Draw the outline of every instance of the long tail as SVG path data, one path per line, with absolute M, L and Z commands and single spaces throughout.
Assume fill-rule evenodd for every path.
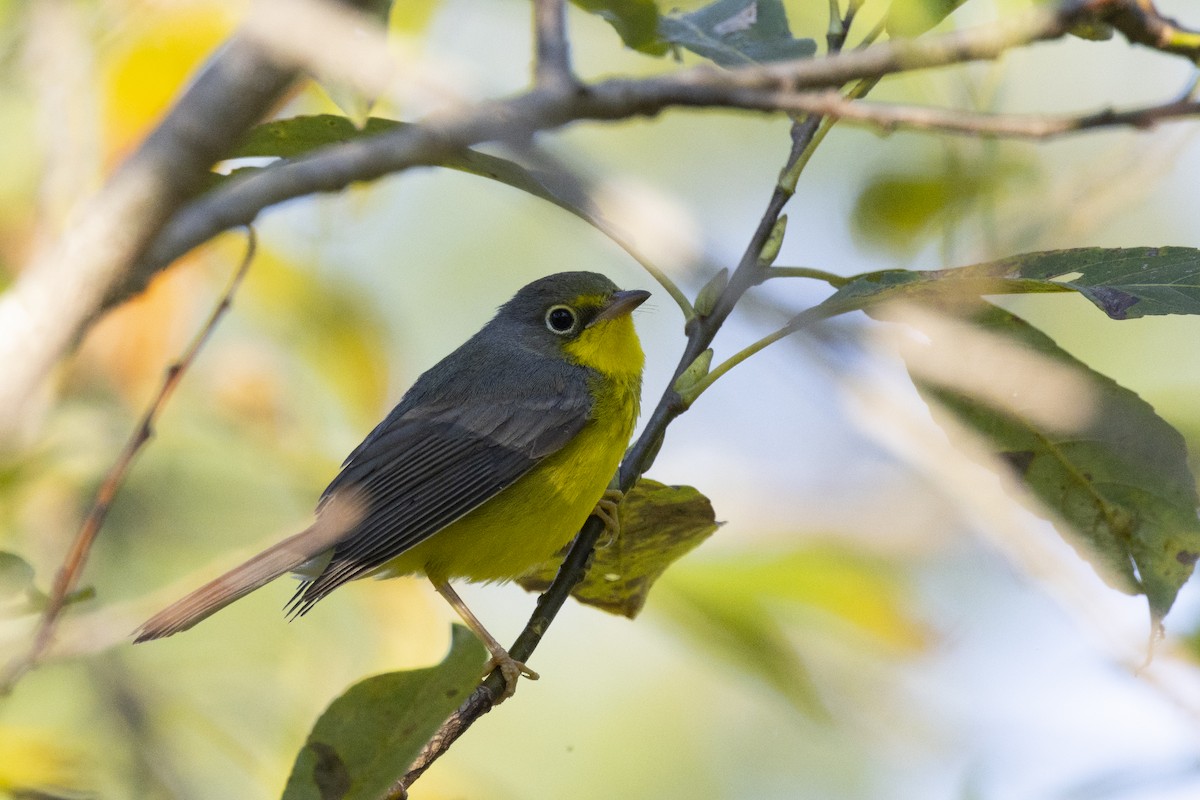
M 162 638 L 186 630 L 235 601 L 286 573 L 292 571 L 332 548 L 361 518 L 362 507 L 350 497 L 338 502 L 326 503 L 314 525 L 261 552 L 244 563 L 180 599 L 142 624 L 134 633 L 135 643 Z

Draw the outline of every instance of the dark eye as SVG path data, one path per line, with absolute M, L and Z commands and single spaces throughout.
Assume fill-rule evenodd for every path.
M 550 308 L 546 314 L 545 321 L 547 328 L 555 334 L 564 335 L 573 331 L 577 324 L 577 316 L 571 308 L 562 305 L 558 305 Z

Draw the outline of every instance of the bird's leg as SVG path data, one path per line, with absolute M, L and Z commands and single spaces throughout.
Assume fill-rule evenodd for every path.
M 491 655 L 483 673 L 485 677 L 498 667 L 506 683 L 505 691 L 499 701 L 506 699 L 514 694 L 519 677 L 523 675 L 532 680 L 537 680 L 540 676 L 523 663 L 512 658 L 505 648 L 492 636 L 447 581 L 431 580 L 435 589 L 454 609 L 470 629 L 485 646 Z
M 603 549 L 612 545 L 620 535 L 620 523 L 618 508 L 624 497 L 624 493 L 618 489 L 608 488 L 597 502 L 592 514 L 602 520 L 605 527 L 605 531 L 601 539 L 596 543 L 598 548 Z

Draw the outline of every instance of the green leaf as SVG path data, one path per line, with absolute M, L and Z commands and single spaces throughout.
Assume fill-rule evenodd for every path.
M 408 127 L 409 123 L 373 117 L 360 129 L 345 117 L 334 115 L 309 115 L 268 122 L 255 127 L 237 149 L 226 158 L 266 157 L 295 158 L 320 147 L 343 143 Z M 546 176 L 513 161 L 467 148 L 445 159 L 438 165 L 500 182 L 548 201 L 596 225 L 595 215 L 587 209 L 587 199 L 574 194 Z
M 929 31 L 967 1 L 965 0 L 893 0 L 884 25 L 888 33 L 894 37 L 915 37 Z
M 454 625 L 450 652 L 437 667 L 390 673 L 369 678 L 352 686 L 321 715 L 296 759 L 283 794 L 283 800 L 378 800 L 406 771 L 425 744 L 447 717 L 462 703 L 477 684 L 488 653 L 468 629 Z
M 666 611 L 699 646 L 761 680 L 788 699 L 801 712 L 819 718 L 827 715 L 789 626 L 781 623 L 781 612 L 818 612 L 799 617 L 812 636 L 828 636 L 824 626 L 829 620 L 843 623 L 888 647 L 911 653 L 924 647 L 929 637 L 925 627 L 904 612 L 907 592 L 892 565 L 835 542 L 820 543 L 783 553 L 739 555 L 693 560 L 672 570 L 661 582 L 654 607 Z
M 636 617 L 643 607 L 651 587 L 669 566 L 709 537 L 718 527 L 710 501 L 694 488 L 685 486 L 668 486 L 643 477 L 625 497 L 619 508 L 621 530 L 611 543 L 596 550 L 586 576 L 571 593 L 579 602 L 631 618 Z M 517 582 L 528 591 L 544 591 L 558 572 L 562 557 L 556 557 L 521 577 Z
M 357 127 L 351 120 L 343 116 L 328 114 L 298 116 L 264 123 L 253 128 L 241 143 L 227 158 L 266 157 L 295 158 L 319 147 L 347 142 L 355 139 L 377 135 L 406 125 L 397 121 L 372 117 L 361 127 Z
M 614 28 L 626 46 L 648 55 L 661 56 L 667 54 L 668 46 L 660 37 L 658 32 L 659 14 L 656 3 L 652 0 L 572 0 L 573 4 L 587 12 L 600 16 Z
M 963 268 L 958 272 L 967 277 L 988 277 L 1039 281 L 1078 291 L 1113 319 L 1121 320 L 1154 315 L 1179 314 L 1200 314 L 1200 249 L 1184 247 L 1142 247 L 1138 248 L 1086 248 L 1026 253 L 997 261 Z
M 1027 162 L 1015 156 L 973 157 L 949 147 L 937 160 L 917 160 L 907 164 L 903 168 L 877 174 L 859 191 L 851 217 L 852 229 L 857 239 L 871 246 L 904 255 L 912 255 L 935 234 L 952 226 L 977 208 L 980 202 L 1011 189 L 1032 174 Z
M 917 387 L 958 422 L 980 434 L 1040 502 L 1040 511 L 1048 509 L 1058 530 L 1111 586 L 1125 592 L 1146 594 L 1155 625 L 1166 615 L 1200 555 L 1200 525 L 1195 508 L 1200 504 L 1182 436 L 1137 395 L 1087 367 L 1018 316 L 982 302 L 957 318 L 1001 343 L 1035 355 L 1043 364 L 1036 373 L 1013 374 L 1010 365 L 966 344 L 962 329 L 938 325 L 922 327 L 932 353 L 940 353 L 961 371 L 970 368 L 994 386 L 971 387 L 953 379 L 953 373 L 913 372 Z M 1037 396 L 1050 380 L 1066 380 L 1074 389 L 1060 392 L 1049 416 Z
M 796 710 L 815 719 L 828 719 L 829 712 L 822 702 L 809 670 L 793 646 L 787 633 L 777 620 L 758 602 L 731 599 L 701 587 L 678 584 L 672 578 L 660 607 L 667 611 L 698 646 L 762 681 L 789 701 Z
M 28 562 L 15 554 L 5 551 L 0 551 L 0 610 L 26 612 L 31 610 L 31 599 L 38 594 L 34 586 L 35 570 Z
M 782 0 L 718 0 L 693 12 L 668 14 L 659 23 L 659 34 L 672 45 L 681 46 L 726 67 L 811 57 L 818 49 L 814 40 L 792 38 Z

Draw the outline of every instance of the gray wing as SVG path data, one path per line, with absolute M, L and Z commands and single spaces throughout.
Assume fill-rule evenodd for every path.
M 520 478 L 545 457 L 557 451 L 579 432 L 588 419 L 592 403 L 584 381 L 558 381 L 553 394 L 536 400 L 524 399 L 508 400 L 494 392 L 460 403 L 402 402 L 348 458 L 341 472 L 323 494 L 317 513 L 334 494 L 348 490 L 358 492 L 366 507 L 363 518 L 334 548 L 330 562 L 316 578 L 301 585 L 289 606 L 290 613 L 300 615 L 338 586 L 369 573 L 476 508 Z

